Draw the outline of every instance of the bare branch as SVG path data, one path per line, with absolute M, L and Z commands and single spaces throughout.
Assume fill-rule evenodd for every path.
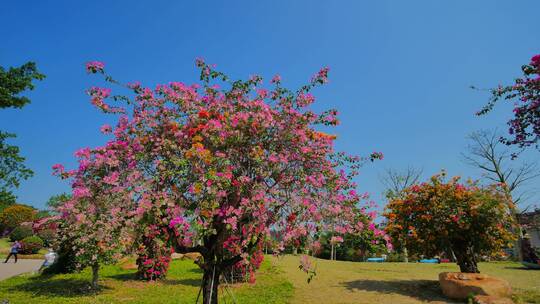
M 415 184 L 419 181 L 423 171 L 422 169 L 417 169 L 413 167 L 408 167 L 405 171 L 400 171 L 393 169 L 386 169 L 384 176 L 380 177 L 380 181 L 384 184 L 386 188 L 385 195 L 388 197 L 398 197 L 403 191 L 405 189 Z
M 497 130 L 481 130 L 468 135 L 469 143 L 467 147 L 467 152 L 461 154 L 464 162 L 473 167 L 479 168 L 482 172 L 482 178 L 490 181 L 505 184 L 510 195 L 512 195 L 514 204 L 521 203 L 525 201 L 529 197 L 528 192 L 527 185 L 540 176 L 540 172 L 536 163 L 522 163 L 520 167 L 516 166 L 516 161 L 512 159 L 512 153 L 500 141 L 500 137 Z

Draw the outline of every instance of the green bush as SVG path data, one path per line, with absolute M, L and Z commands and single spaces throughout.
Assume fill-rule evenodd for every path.
M 56 249 L 57 257 L 56 261 L 51 266 L 44 269 L 43 274 L 49 275 L 49 274 L 72 273 L 77 270 L 77 263 L 75 253 L 73 250 L 73 243 L 69 240 L 64 240 L 58 244 Z
M 51 247 L 52 243 L 56 237 L 56 230 L 50 229 L 44 229 L 37 232 L 37 236 L 39 236 L 44 242 L 44 246 L 47 247 Z
M 22 245 L 22 248 L 20 252 L 22 254 L 33 254 L 38 253 L 39 250 L 43 248 L 44 244 L 43 240 L 40 237 L 36 236 L 30 236 L 25 238 L 21 241 Z
M 18 241 L 20 241 L 25 238 L 33 235 L 33 232 L 31 227 L 25 226 L 18 226 L 9 234 L 9 238 L 11 242 Z

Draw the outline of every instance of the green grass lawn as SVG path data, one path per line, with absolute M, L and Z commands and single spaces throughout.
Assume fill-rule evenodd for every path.
M 299 257 L 285 256 L 277 261 L 277 266 L 286 271 L 288 279 L 294 284 L 295 292 L 291 303 L 375 303 L 379 304 L 392 303 L 454 303 L 443 297 L 438 284 L 438 276 L 439 272 L 460 271 L 456 264 L 385 263 L 363 263 L 332 261 L 316 259 L 317 275 L 309 285 L 306 281 L 306 275 L 298 271 L 298 266 Z M 518 303 L 540 303 L 540 270 L 527 270 L 518 263 L 510 262 L 494 262 L 490 263 L 479 263 L 480 272 L 507 280 L 511 284 L 515 294 L 514 300 Z
M 9 251 L 11 244 L 8 238 L 0 238 L 0 253 L 4 253 L 9 252 Z
M 145 282 L 136 280 L 134 276 L 135 270 L 124 270 L 119 266 L 106 266 L 101 271 L 101 278 L 99 282 L 102 288 L 97 294 L 89 291 L 90 270 L 75 274 L 58 275 L 51 277 L 35 275 L 23 275 L 0 282 L 0 302 L 6 298 L 10 304 L 23 303 L 123 303 L 194 303 L 198 293 L 202 274 L 199 268 L 190 260 L 173 260 L 167 279 L 159 282 Z M 270 261 L 265 261 L 260 270 L 255 284 L 239 284 L 229 287 L 229 290 L 239 303 L 287 303 L 293 292 L 292 284 L 287 281 L 282 271 L 271 265 Z M 226 302 L 232 303 L 231 296 L 227 295 Z M 227 293 L 221 289 L 220 296 Z
M 0 259 L 5 259 L 9 253 L 12 244 L 9 240 L 8 238 L 0 238 Z M 45 253 L 46 255 L 47 251 L 46 249 L 42 249 L 36 254 L 18 254 L 18 259 L 44 259 L 44 255 Z
M 229 287 L 238 303 L 374 303 L 378 304 L 393 303 L 456 303 L 443 298 L 438 283 L 438 273 L 445 271 L 458 271 L 458 267 L 453 264 L 383 263 L 363 263 L 332 261 L 314 259 L 318 273 L 309 285 L 307 281 L 307 275 L 298 269 L 299 256 L 286 256 L 278 259 L 268 256 L 258 274 L 256 284 L 240 284 Z M 97 294 L 89 291 L 90 272 L 86 270 L 81 273 L 46 277 L 35 275 L 23 275 L 0 282 L 0 300 L 7 299 L 13 303 L 194 303 L 199 289 L 202 273 L 191 260 L 176 260 L 172 262 L 168 278 L 164 281 L 151 283 L 139 281 L 134 278 L 134 270 L 125 270 L 118 266 L 107 266 L 102 269 L 100 283 L 102 289 Z M 519 263 L 506 262 L 480 263 L 480 269 L 483 273 L 505 279 L 510 282 L 514 290 L 516 303 L 540 303 L 540 271 L 523 269 Z M 229 295 L 222 303 L 233 303 Z M 220 295 L 226 293 L 221 289 Z

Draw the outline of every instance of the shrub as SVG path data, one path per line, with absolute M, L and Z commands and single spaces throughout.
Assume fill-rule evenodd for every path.
M 35 209 L 29 206 L 21 205 L 13 205 L 3 210 L 0 214 L 0 225 L 1 229 L 12 230 L 24 222 L 32 222 L 35 218 L 35 213 L 36 213 Z
M 67 238 L 60 240 L 58 244 L 56 244 L 55 249 L 57 254 L 57 258 L 55 262 L 51 266 L 44 269 L 43 274 L 47 275 L 49 274 L 72 273 L 77 270 L 77 263 L 75 253 L 73 249 L 73 241 Z
M 38 253 L 39 250 L 43 248 L 44 243 L 42 239 L 40 237 L 36 236 L 31 236 L 24 238 L 22 241 L 22 248 L 20 252 L 20 253 L 25 254 L 33 254 Z
M 423 255 L 431 257 L 444 253 L 448 254 L 454 253 L 461 272 L 467 272 L 474 273 L 479 272 L 477 262 L 481 256 L 490 256 L 499 252 L 504 248 L 511 245 L 514 236 L 512 232 L 515 224 L 511 215 L 512 204 L 511 199 L 500 185 L 495 185 L 483 187 L 474 182 L 470 181 L 465 184 L 459 183 L 459 177 L 455 177 L 446 183 L 444 173 L 432 177 L 430 181 L 418 185 L 414 185 L 404 190 L 404 195 L 389 202 L 385 216 L 388 218 L 387 230 L 397 245 L 401 247 L 406 246 L 410 254 Z
M 9 234 L 10 242 L 19 241 L 25 238 L 33 235 L 33 232 L 31 227 L 25 226 L 18 226 Z
M 56 236 L 56 230 L 50 229 L 44 229 L 37 232 L 37 236 L 38 236 L 43 240 L 45 248 L 46 247 L 50 247 Z

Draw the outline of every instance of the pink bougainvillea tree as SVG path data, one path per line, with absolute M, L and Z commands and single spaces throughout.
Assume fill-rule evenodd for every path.
M 514 84 L 505 86 L 500 86 L 490 90 L 491 94 L 491 98 L 487 105 L 476 114 L 479 115 L 484 115 L 490 112 L 498 101 L 502 99 L 510 101 L 514 101 L 513 118 L 508 121 L 509 131 L 511 138 L 502 138 L 501 141 L 508 145 L 515 145 L 521 148 L 532 146 L 539 148 L 540 134 L 540 54 L 532 57 L 530 63 L 522 66 L 523 76 L 514 80 Z
M 128 228 L 133 226 L 130 222 L 134 202 L 132 198 L 133 192 L 131 188 L 138 176 L 133 169 L 134 155 L 127 142 L 120 140 L 109 141 L 105 146 L 92 149 L 88 148 L 81 149 L 75 153 L 78 159 L 79 166 L 77 170 L 66 171 L 62 165 L 58 164 L 53 167 L 55 174 L 63 178 L 69 178 L 72 182 L 72 197 L 57 208 L 60 219 L 60 243 L 65 241 L 70 243 L 74 252 L 76 264 L 79 269 L 88 266 L 92 268 L 93 275 L 92 282 L 93 287 L 97 287 L 98 281 L 98 273 L 100 264 L 107 264 L 115 262 L 133 240 Z
M 116 213 L 118 205 L 139 233 L 139 271 L 155 279 L 165 274 L 171 247 L 180 252 L 198 252 L 203 256 L 199 264 L 204 271 L 202 285 L 204 303 L 216 303 L 220 274 L 231 266 L 244 267 L 251 272 L 262 260 L 263 243 L 270 230 L 285 236 L 284 241 L 291 242 L 308 234 L 312 235 L 325 224 L 323 219 L 329 211 L 339 220 L 339 228 L 347 232 L 364 228 L 357 225 L 355 216 L 360 198 L 353 189 L 355 185 L 350 180 L 360 159 L 336 153 L 333 148 L 334 136 L 321 132 L 316 125 L 333 126 L 338 124 L 336 109 L 315 114 L 310 105 L 316 100 L 310 91 L 316 86 L 327 82 L 328 68 L 323 69 L 313 77 L 309 83 L 295 92 L 281 87 L 281 79 L 278 75 L 271 80 L 271 89 L 263 88 L 261 76 L 254 76 L 246 81 L 234 81 L 201 60 L 196 60 L 201 72 L 201 85 L 189 85 L 179 82 L 171 82 L 151 89 L 134 82 L 126 86 L 135 96 L 131 98 L 112 94 L 110 89 L 93 87 L 89 92 L 93 104 L 105 112 L 120 115 L 118 124 L 114 129 L 106 126 L 101 129 L 114 135 L 113 143 L 125 143 L 123 162 L 115 168 L 122 187 L 105 182 L 112 175 L 106 170 L 79 169 L 75 174 L 74 191 L 77 203 L 86 203 L 85 197 L 97 199 L 107 196 L 109 204 L 108 211 Z M 106 74 L 104 64 L 97 62 L 87 63 L 87 72 L 104 75 L 108 82 L 120 84 Z M 84 221 L 73 220 L 73 224 L 85 230 Z M 381 158 L 382 154 L 373 153 L 372 159 Z

